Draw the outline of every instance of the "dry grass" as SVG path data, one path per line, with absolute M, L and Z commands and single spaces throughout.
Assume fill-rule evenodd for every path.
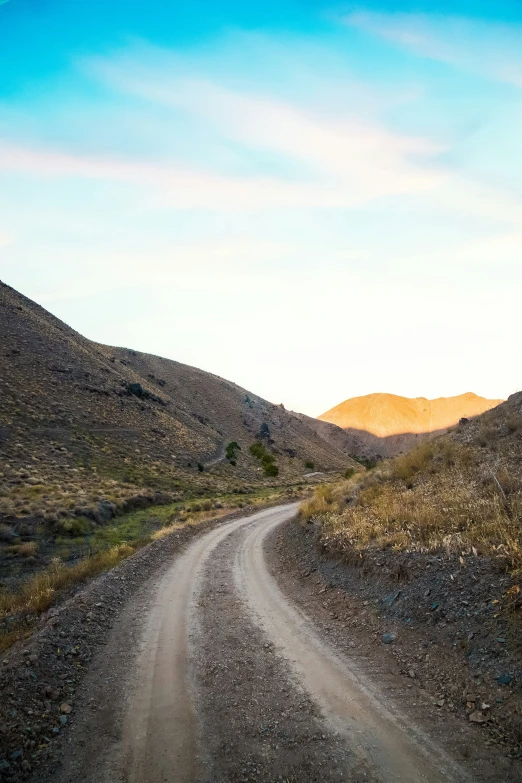
M 321 521 L 321 541 L 328 547 L 346 552 L 360 552 L 368 547 L 427 552 L 442 551 L 459 555 L 465 551 L 503 558 L 512 570 L 522 570 L 522 441 L 518 427 L 519 414 L 507 416 L 501 411 L 484 415 L 488 419 L 460 433 L 456 432 L 422 445 L 407 454 L 385 463 L 374 471 L 361 474 L 336 486 L 318 490 L 313 498 L 300 506 L 303 520 Z
M 48 568 L 39 572 L 22 584 L 16 592 L 6 591 L 0 592 L 0 619 L 14 613 L 21 612 L 38 614 L 47 610 L 65 590 L 73 585 L 84 581 L 112 568 L 135 551 L 133 547 L 126 544 L 118 546 L 82 559 L 73 565 L 65 565 L 56 557 Z
M 0 652 L 7 649 L 18 640 L 30 635 L 30 625 L 38 615 L 50 608 L 70 588 L 116 566 L 124 559 L 152 541 L 160 539 L 188 526 L 192 527 L 230 513 L 232 505 L 224 501 L 219 503 L 220 508 L 215 508 L 216 502 L 205 500 L 201 504 L 195 503 L 189 509 L 175 513 L 169 512 L 169 507 L 156 508 L 156 514 L 165 514 L 165 525 L 156 531 L 142 531 L 141 535 L 129 542 L 119 541 L 72 564 L 65 564 L 59 557 L 55 557 L 49 566 L 30 577 L 15 590 L 0 590 Z M 277 488 L 271 492 L 244 497 L 248 504 L 263 506 L 288 494 L 288 490 Z M 37 543 L 32 541 L 10 546 L 13 555 L 34 556 L 38 550 Z M 128 515 L 130 522 L 139 523 L 141 517 L 148 518 L 153 510 L 142 510 Z M 115 535 L 132 532 L 128 525 L 123 531 L 114 531 Z M 14 619 L 7 628 L 5 621 L 14 614 Z M 68 548 L 62 548 L 64 557 L 68 555 Z
M 29 557 L 34 557 L 37 555 L 39 547 L 37 541 L 29 541 L 18 544 L 12 545 L 6 548 L 6 552 L 16 556 Z

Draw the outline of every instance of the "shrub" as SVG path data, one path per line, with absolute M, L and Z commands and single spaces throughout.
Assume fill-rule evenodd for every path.
M 240 447 L 236 441 L 232 441 L 227 445 L 226 450 L 226 457 L 229 462 L 234 465 L 236 464 L 237 451 L 240 450 Z
M 275 461 L 274 455 L 267 450 L 264 444 L 258 441 L 250 445 L 250 453 L 255 457 L 261 461 L 265 475 L 270 477 L 277 476 L 279 472 L 279 469 Z
M 252 455 L 258 459 L 262 459 L 265 453 L 265 448 L 263 443 L 257 441 L 250 445 L 249 451 Z
M 61 535 L 73 537 L 78 537 L 87 535 L 92 532 L 92 522 L 85 517 L 80 516 L 78 517 L 70 518 L 68 517 L 60 519 L 53 524 L 53 532 L 57 535 Z
M 305 462 L 305 468 L 312 470 L 314 469 L 314 462 L 309 460 Z
M 375 459 L 354 456 L 353 459 L 363 466 L 368 470 L 372 470 L 377 464 L 377 460 Z
M 348 468 L 345 473 L 344 476 L 344 478 L 348 480 L 348 479 L 352 478 L 355 473 L 355 469 L 353 468 Z
M 202 463 L 198 461 L 197 466 L 199 472 L 204 472 L 204 467 Z

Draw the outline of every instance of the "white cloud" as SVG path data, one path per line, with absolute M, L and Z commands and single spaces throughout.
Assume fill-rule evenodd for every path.
M 314 176 L 298 181 L 253 174 L 244 176 L 222 175 L 196 170 L 169 162 L 148 162 L 138 159 L 63 152 L 59 150 L 33 147 L 24 147 L 5 143 L 0 146 L 0 171 L 15 172 L 46 178 L 74 178 L 120 182 L 157 191 L 160 203 L 178 209 L 211 208 L 221 210 L 243 210 L 285 207 L 344 207 L 359 204 L 372 198 L 393 193 L 397 194 L 425 189 L 441 181 L 441 175 L 416 172 L 398 160 L 390 162 L 388 169 L 365 168 L 364 162 L 354 158 L 352 177 L 348 177 L 343 169 L 343 162 L 339 163 L 340 176 L 317 180 Z M 345 155 L 350 156 L 351 150 L 347 145 Z
M 521 52 L 522 26 L 481 21 L 458 17 L 414 14 L 386 14 L 366 12 L 357 12 L 342 18 L 345 23 L 395 43 L 414 52 L 418 56 L 444 62 L 482 77 L 507 83 L 522 89 L 522 56 Z

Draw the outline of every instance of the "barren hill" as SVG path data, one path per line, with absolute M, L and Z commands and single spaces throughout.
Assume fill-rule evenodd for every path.
M 298 482 L 307 471 L 304 463 L 311 460 L 319 471 L 343 471 L 349 463 L 345 455 L 283 409 L 225 379 L 176 362 L 130 350 L 99 345 L 83 337 L 40 306 L 0 282 L 0 456 L 3 466 L 0 475 L 0 516 L 26 516 L 48 507 L 56 511 L 83 506 L 108 496 L 118 504 L 141 489 L 181 494 L 188 487 L 233 489 L 243 487 L 245 482 L 281 484 Z M 280 475 L 270 478 L 265 475 L 260 460 L 249 454 L 249 446 L 261 436 L 277 465 Z M 239 444 L 231 459 L 226 459 L 226 446 L 232 442 Z
M 354 445 L 361 442 L 363 451 L 358 453 L 364 456 L 378 456 L 389 457 L 412 448 L 418 440 L 428 435 L 441 434 L 457 423 L 462 418 L 472 418 L 500 404 L 503 400 L 489 400 L 469 392 L 458 396 L 430 400 L 426 398 L 408 398 L 392 394 L 376 393 L 349 399 L 322 414 L 318 419 L 338 426 L 354 439 Z M 350 453 L 358 454 L 357 450 Z

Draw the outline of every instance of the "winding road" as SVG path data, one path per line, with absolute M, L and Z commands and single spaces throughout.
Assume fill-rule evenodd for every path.
M 389 783 L 412 783 L 468 780 L 464 773 L 414 725 L 394 709 L 350 659 L 319 636 L 309 619 L 282 593 L 267 566 L 263 549 L 268 534 L 296 514 L 296 504 L 276 507 L 222 525 L 195 539 L 175 560 L 162 577 L 142 633 L 142 641 L 133 679 L 135 685 L 127 702 L 121 749 L 121 779 L 133 783 L 183 783 L 219 781 L 385 781 Z

